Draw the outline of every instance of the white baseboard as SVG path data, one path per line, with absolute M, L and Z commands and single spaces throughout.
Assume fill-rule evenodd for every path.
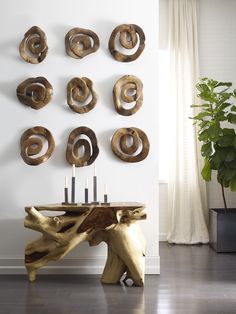
M 167 233 L 160 233 L 159 236 L 159 240 L 160 242 L 167 241 Z
M 52 262 L 38 271 L 38 274 L 102 274 L 104 266 L 106 261 L 106 257 L 98 257 L 94 258 L 84 258 L 68 259 L 64 259 L 58 262 Z M 6 258 L 0 258 L 0 275 L 19 274 L 26 274 L 26 270 L 24 264 L 24 260 L 17 258 L 12 259 Z M 160 274 L 160 257 L 146 257 L 145 262 L 145 274 Z

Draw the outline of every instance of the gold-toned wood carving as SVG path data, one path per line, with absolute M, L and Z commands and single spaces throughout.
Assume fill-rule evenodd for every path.
M 99 153 L 99 149 L 96 136 L 94 132 L 90 128 L 83 126 L 82 126 L 73 130 L 70 134 L 68 140 L 66 154 L 66 158 L 69 164 L 75 164 L 76 167 L 80 167 L 87 166 L 93 163 L 97 157 Z M 82 148 L 83 150 L 82 155 L 80 151 Z
M 19 49 L 20 54 L 23 59 L 27 62 L 34 64 L 38 64 L 44 60 L 47 54 L 48 50 L 47 42 L 45 33 L 37 26 L 33 26 L 26 32 L 23 39 L 20 44 Z
M 122 77 L 115 83 L 113 90 L 113 98 L 116 111 L 120 114 L 124 116 L 128 116 L 132 115 L 138 111 L 142 105 L 143 101 L 143 85 L 141 81 L 138 77 L 131 75 L 126 75 Z M 128 104 L 134 103 L 133 104 L 132 108 L 127 109 L 123 107 L 125 103 Z
M 117 61 L 126 62 L 130 62 L 136 60 L 141 54 L 145 47 L 145 35 L 142 29 L 142 28 L 137 25 L 133 24 L 123 24 L 116 27 L 111 34 L 108 45 L 110 52 Z M 134 48 L 138 45 L 137 49 L 134 53 L 130 54 L 122 54 L 124 53 L 118 51 L 116 47 L 117 45 L 117 38 L 118 40 L 120 45 L 128 51 Z
M 134 127 L 128 128 L 121 128 L 117 130 L 114 134 L 112 138 L 111 145 L 113 153 L 120 159 L 126 162 L 139 162 L 145 159 L 148 155 L 150 146 L 147 135 L 143 131 L 139 129 Z
M 90 79 L 86 77 L 81 77 L 83 78 L 74 78 L 68 83 L 67 88 L 67 102 L 70 108 L 77 113 L 83 114 L 88 112 L 94 108 L 97 102 L 98 98 L 97 94 L 94 88 L 93 83 Z
M 24 161 L 29 165 L 34 165 L 32 166 L 38 165 L 48 160 L 51 156 L 55 148 L 55 143 L 52 135 L 50 131 L 47 129 L 41 126 L 37 126 L 27 130 L 22 134 L 20 142 L 21 148 L 21 155 Z M 45 153 L 42 154 L 44 155 L 39 156 L 40 152 L 41 154 L 43 149 L 44 144 L 47 145 L 47 149 Z
M 65 42 L 66 50 L 67 54 L 73 58 L 80 59 L 88 55 L 97 51 L 99 47 L 100 43 L 99 38 L 96 33 L 88 29 L 78 28 L 73 28 L 66 34 L 65 38 Z
M 46 78 L 42 77 L 37 77 L 35 78 L 31 78 L 27 79 L 24 81 L 18 86 L 16 91 L 19 101 L 25 105 L 29 106 L 34 109 L 40 109 L 49 103 L 52 97 L 53 93 L 53 88 Z
M 101 280 L 102 283 L 115 284 L 119 282 L 125 272 L 127 277 L 123 280 L 132 279 L 135 286 L 144 286 L 145 240 L 137 222 L 139 220 L 146 219 L 146 215 L 143 204 L 135 203 L 111 203 L 110 206 L 96 205 L 85 206 L 83 205 L 72 206 L 68 205 L 52 205 L 28 207 L 25 208 L 27 215 L 24 223 L 25 227 L 43 233 L 41 238 L 28 244 L 25 250 L 25 264 L 30 281 L 36 280 L 36 272 L 50 261 L 62 259 L 64 257 L 79 244 L 84 241 L 88 241 L 91 246 L 95 246 L 104 241 L 108 247 L 108 254 L 106 263 Z M 48 217 L 40 213 L 44 210 L 49 211 L 62 211 L 62 215 Z

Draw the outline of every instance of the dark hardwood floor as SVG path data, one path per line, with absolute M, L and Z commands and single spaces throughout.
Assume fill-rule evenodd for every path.
M 170 245 L 161 242 L 160 246 L 161 266 L 161 275 L 146 276 L 145 288 L 131 287 L 120 285 L 101 285 L 99 280 L 100 276 L 74 276 L 70 275 L 56 276 L 39 276 L 35 283 L 29 283 L 26 276 L 12 275 L 6 275 L 0 276 L 0 314 L 6 314 L 70 314 L 97 313 L 110 314 L 123 313 L 140 314 L 145 313 L 150 314 L 154 313 L 167 314 L 175 313 L 184 314 L 236 314 L 236 254 L 217 254 L 206 245 L 198 246 L 190 246 Z

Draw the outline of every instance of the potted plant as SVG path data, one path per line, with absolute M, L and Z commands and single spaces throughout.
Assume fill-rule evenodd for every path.
M 227 204 L 224 191 L 225 188 L 230 188 L 231 191 L 236 191 L 236 135 L 234 126 L 236 123 L 236 106 L 232 104 L 231 99 L 236 97 L 236 89 L 231 90 L 232 82 L 218 82 L 212 79 L 204 78 L 196 85 L 198 92 L 198 97 L 202 100 L 202 104 L 197 104 L 191 107 L 199 107 L 199 113 L 191 118 L 195 120 L 194 124 L 198 124 L 198 139 L 201 143 L 201 153 L 204 158 L 205 163 L 201 172 L 202 176 L 205 181 L 211 181 L 212 170 L 217 172 L 217 179 L 221 187 L 224 208 L 210 209 L 210 245 L 218 252 L 236 252 L 236 208 L 227 208 Z

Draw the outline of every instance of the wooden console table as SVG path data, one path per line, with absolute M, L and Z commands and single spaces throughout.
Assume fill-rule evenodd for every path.
M 101 282 L 111 284 L 119 282 L 124 273 L 126 273 L 125 281 L 130 278 L 136 286 L 143 286 L 144 282 L 144 269 L 145 241 L 138 224 L 136 220 L 146 219 L 146 215 L 144 211 L 144 205 L 139 203 L 110 203 L 109 206 L 105 205 L 85 205 L 81 204 L 73 205 L 68 204 L 64 205 L 59 204 L 27 207 L 25 209 L 27 215 L 24 222 L 25 227 L 41 232 L 43 237 L 28 244 L 25 249 L 25 264 L 30 281 L 36 280 L 36 271 L 46 265 L 49 261 L 62 259 L 68 253 L 81 242 L 88 241 L 90 246 L 95 246 L 103 241 L 107 243 L 108 249 L 108 254 L 106 264 L 102 275 Z M 43 216 L 40 211 L 58 211 L 63 213 L 61 215 Z

